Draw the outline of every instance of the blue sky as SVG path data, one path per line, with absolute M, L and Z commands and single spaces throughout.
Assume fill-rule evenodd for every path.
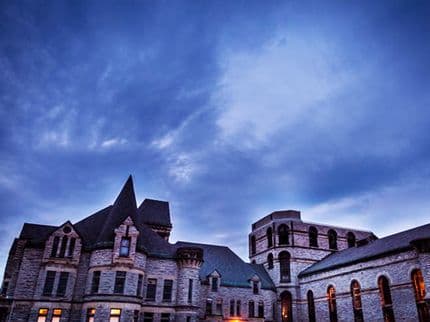
M 59 225 L 69 219 L 74 222 L 113 202 L 128 174 L 133 174 L 139 202 L 146 197 L 170 201 L 174 230 L 172 240 L 186 240 L 228 245 L 245 259 L 247 255 L 247 236 L 252 222 L 276 209 L 299 209 L 304 220 L 368 229 L 380 236 L 430 222 L 430 42 L 430 3 L 421 1 L 54 1 L 1 1 L 0 11 L 0 263 L 3 268 L 9 247 L 25 222 Z

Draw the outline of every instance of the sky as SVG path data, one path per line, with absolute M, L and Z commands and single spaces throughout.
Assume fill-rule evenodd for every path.
M 0 268 L 2 274 L 10 246 L 25 222 L 59 225 L 68 220 L 75 222 L 112 203 L 129 175 L 133 175 L 138 203 L 147 198 L 169 200 L 173 225 L 172 242 L 182 240 L 227 245 L 243 258 L 247 259 L 247 237 L 253 222 L 275 210 L 296 209 L 302 211 L 302 220 L 370 230 L 380 237 L 430 222 L 430 3 L 426 1 L 215 1 L 4 1 L 0 2 Z

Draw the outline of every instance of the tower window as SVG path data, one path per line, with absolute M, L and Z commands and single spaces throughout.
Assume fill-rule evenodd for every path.
M 125 283 L 126 277 L 126 272 L 124 271 L 116 271 L 115 282 L 114 289 L 114 293 L 121 294 L 125 293 L 124 292 Z
M 316 227 L 312 226 L 309 229 L 309 246 L 312 247 L 318 247 L 318 231 Z
M 121 313 L 121 309 L 116 308 L 112 308 L 110 311 L 110 318 L 109 322 L 118 322 L 120 321 Z
M 279 245 L 288 245 L 289 243 L 289 229 L 287 225 L 283 224 L 278 227 L 278 233 Z
M 274 265 L 273 260 L 273 254 L 271 253 L 269 254 L 268 255 L 267 259 L 268 265 L 268 269 L 273 269 Z
M 269 248 L 273 246 L 273 238 L 272 229 L 273 228 L 269 227 L 266 232 L 267 238 L 267 247 Z
M 120 248 L 120 254 L 118 254 L 122 257 L 127 257 L 129 256 L 130 248 L 130 238 L 126 237 L 124 237 L 121 239 Z
M 251 254 L 254 255 L 256 254 L 256 240 L 255 236 L 251 236 Z
M 93 272 L 91 288 L 91 293 L 98 293 L 99 289 L 100 279 L 101 272 L 99 271 L 95 271 Z
M 57 308 L 53 310 L 53 314 L 51 322 L 60 322 L 62 314 L 62 309 L 59 309 Z
M 354 234 L 355 233 L 349 232 L 347 234 L 347 238 L 348 248 L 355 247 L 356 245 L 356 238 Z
M 288 252 L 284 251 L 279 254 L 280 272 L 280 276 L 281 282 L 290 282 L 290 255 Z
M 329 247 L 331 250 L 337 250 L 337 235 L 336 231 L 335 231 L 331 229 L 331 230 L 328 231 L 328 235 Z
M 426 293 L 425 284 L 421 270 L 417 269 L 413 271 L 411 276 L 414 290 L 417 308 L 419 320 L 421 322 L 430 321 L 430 316 L 428 307 L 426 303 L 425 298 Z

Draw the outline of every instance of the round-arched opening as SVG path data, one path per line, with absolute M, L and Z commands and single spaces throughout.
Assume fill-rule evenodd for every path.
M 281 299 L 281 314 L 282 322 L 292 322 L 293 320 L 292 307 L 292 296 L 290 292 L 286 291 L 282 292 L 280 297 Z

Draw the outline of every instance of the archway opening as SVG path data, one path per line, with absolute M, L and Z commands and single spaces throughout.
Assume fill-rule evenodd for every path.
M 293 321 L 292 308 L 292 296 L 290 292 L 286 291 L 285 291 L 281 293 L 281 312 L 282 322 L 291 322 Z

